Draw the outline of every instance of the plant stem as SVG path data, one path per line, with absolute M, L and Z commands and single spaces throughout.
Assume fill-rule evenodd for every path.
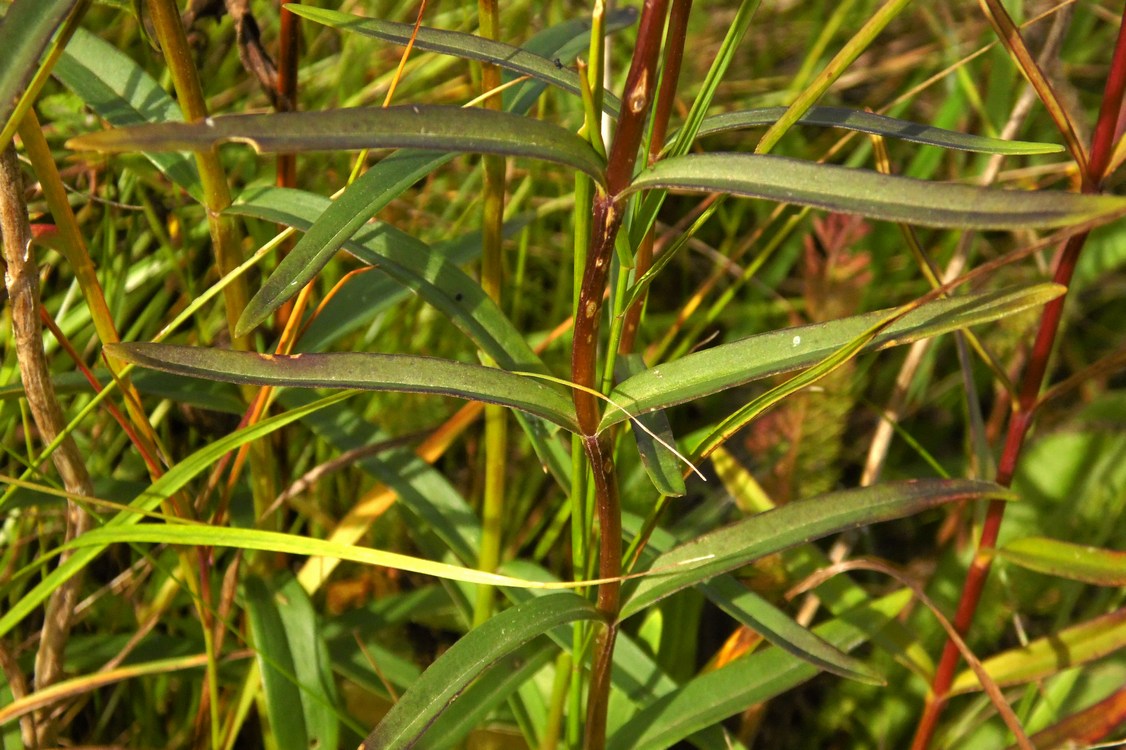
M 616 196 L 630 183 L 658 75 L 658 58 L 667 10 L 667 0 L 646 0 L 642 9 L 637 40 L 623 95 L 624 104 L 610 150 L 606 175 L 607 193 L 596 195 L 592 202 L 591 238 L 578 299 L 573 338 L 571 379 L 579 387 L 572 391 L 584 449 L 594 479 L 596 508 L 599 521 L 599 576 L 612 579 L 620 575 L 622 562 L 621 519 L 611 441 L 608 435 L 597 435 L 600 411 L 597 397 L 590 391 L 598 388 L 598 346 L 602 304 L 612 258 L 615 240 L 623 219 L 623 208 Z M 588 750 L 600 750 L 605 744 L 606 718 L 621 584 L 616 581 L 599 585 L 597 605 L 610 624 L 601 631 L 596 642 L 591 682 L 588 694 L 584 747 Z
M 1018 398 L 1009 425 L 998 468 L 997 483 L 1008 488 L 1012 483 L 1027 433 L 1034 419 L 1038 397 L 1042 389 L 1067 297 L 1066 293 L 1050 302 L 1044 308 L 1028 365 L 1023 375 Z M 1083 193 L 1098 193 L 1106 176 L 1120 111 L 1126 91 L 1126 10 L 1123 16 L 1092 142 L 1091 153 L 1083 174 Z M 967 573 L 953 623 L 958 633 L 963 636 L 971 626 L 991 567 L 992 555 L 1004 515 L 1004 503 L 993 501 L 988 507 L 976 553 Z M 959 660 L 958 648 L 948 639 L 937 667 L 930 692 L 912 744 L 913 750 L 925 750 L 930 744 Z M 1084 232 L 1070 237 L 1058 255 L 1052 281 L 1068 287 L 1089 233 Z
M 482 508 L 482 534 L 477 567 L 485 571 L 495 571 L 499 564 L 502 545 L 505 484 L 507 465 L 507 408 L 491 405 L 485 407 L 485 475 Z M 503 279 L 502 250 L 506 160 L 498 156 L 484 156 L 483 161 L 484 175 L 483 222 L 481 284 L 484 292 L 500 306 Z M 480 35 L 493 41 L 499 38 L 499 12 L 497 0 L 478 0 Z M 494 592 L 491 587 L 478 586 L 472 625 L 478 626 L 490 618 L 494 608 Z M 494 65 L 484 63 L 481 67 L 483 92 L 488 93 L 501 85 L 501 70 Z M 499 94 L 487 98 L 483 104 L 486 108 L 499 111 L 503 108 Z
M 10 301 L 15 349 L 26 400 L 43 443 L 50 444 L 65 428 L 65 418 L 57 399 L 43 345 L 40 315 L 39 272 L 32 249 L 32 238 L 24 197 L 22 176 L 14 147 L 10 143 L 0 154 L 0 233 L 5 264 L 5 280 Z M 62 673 L 63 654 L 68 638 L 81 581 L 81 575 L 74 575 L 53 591 L 47 605 L 35 662 L 35 689 L 43 690 L 58 680 Z M 67 491 L 79 497 L 94 497 L 94 491 L 86 465 L 73 438 L 66 435 L 51 456 Z M 70 542 L 89 528 L 91 521 L 89 514 L 75 502 L 67 501 L 65 541 Z M 54 745 L 55 728 L 50 711 L 42 711 L 37 718 L 38 746 Z M 70 554 L 62 553 L 58 564 L 64 563 Z

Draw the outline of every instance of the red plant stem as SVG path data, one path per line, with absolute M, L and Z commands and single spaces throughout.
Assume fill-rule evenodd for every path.
M 1045 306 L 1028 365 L 1023 375 L 1017 403 L 1010 421 L 996 477 L 997 483 L 1007 487 L 1011 485 L 1027 432 L 1033 421 L 1037 400 L 1044 382 L 1066 299 L 1066 293 Z M 1126 86 L 1126 11 L 1124 11 L 1091 147 L 1087 170 L 1083 177 L 1083 193 L 1097 193 L 1106 175 Z M 958 633 L 964 636 L 970 628 L 990 570 L 992 555 L 1005 511 L 1005 502 L 993 501 L 988 508 L 976 554 L 967 573 L 953 623 Z M 948 638 L 939 662 L 928 698 L 912 744 L 912 750 L 925 750 L 931 741 L 959 661 L 959 651 Z M 1071 236 L 1058 255 L 1053 281 L 1066 286 L 1070 283 L 1088 232 Z
M 595 392 L 598 386 L 598 346 L 602 304 L 616 237 L 623 218 L 618 196 L 631 182 L 658 73 L 657 65 L 669 0 L 645 0 L 638 28 L 638 36 L 626 82 L 622 109 L 609 153 L 606 174 L 606 191 L 593 199 L 590 248 L 583 273 L 574 328 L 571 379 L 578 387 L 572 391 L 584 450 L 594 478 L 596 505 L 600 530 L 599 565 L 600 577 L 615 578 L 622 572 L 621 516 L 611 445 L 608 435 L 599 436 L 600 407 Z M 600 633 L 596 643 L 584 731 L 584 748 L 598 750 L 605 746 L 606 721 L 613 656 L 620 599 L 620 582 L 599 585 L 597 603 L 608 624 Z
M 276 102 L 278 111 L 295 111 L 297 107 L 297 72 L 299 29 L 299 18 L 284 7 L 284 3 L 280 9 L 280 23 L 278 53 L 277 92 Z M 296 155 L 292 153 L 282 153 L 277 156 L 277 185 L 281 187 L 296 187 Z
M 687 24 L 693 0 L 672 0 L 666 36 L 665 56 L 660 85 L 654 107 L 654 116 L 649 147 L 648 163 L 651 167 L 656 161 L 665 141 L 683 59 L 684 43 L 687 32 Z M 645 300 L 643 294 L 626 312 L 618 352 L 624 354 L 633 350 Z M 651 268 L 655 238 L 655 228 L 651 227 L 639 245 L 634 260 L 634 280 L 641 278 Z

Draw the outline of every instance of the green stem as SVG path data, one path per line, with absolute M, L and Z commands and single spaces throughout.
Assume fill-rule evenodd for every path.
M 507 411 L 502 406 L 486 406 L 485 411 L 485 477 L 482 510 L 482 534 L 477 567 L 485 571 L 493 571 L 499 566 L 501 553 L 507 458 Z M 483 160 L 484 176 L 483 237 L 481 283 L 486 294 L 500 306 L 503 279 L 502 256 L 503 221 L 505 197 L 505 158 L 487 155 Z M 496 41 L 499 33 L 499 13 L 497 0 L 479 0 L 480 35 Z M 473 625 L 478 626 L 491 617 L 494 605 L 494 593 L 491 587 L 479 586 L 474 609 Z M 500 69 L 493 65 L 482 64 L 482 89 L 487 93 L 501 85 Z M 499 96 L 491 96 L 484 102 L 487 108 L 500 111 L 502 103 Z

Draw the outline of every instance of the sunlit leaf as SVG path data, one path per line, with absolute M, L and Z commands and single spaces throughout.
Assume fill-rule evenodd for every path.
M 762 378 L 815 364 L 862 335 L 874 325 L 887 317 L 890 311 L 879 311 L 823 323 L 773 331 L 700 351 L 650 369 L 618 384 L 610 398 L 633 415 L 682 403 Z M 1038 284 L 937 300 L 920 306 L 879 332 L 864 350 L 873 351 L 907 343 L 1000 318 L 1058 297 L 1065 289 L 1055 284 Z M 604 429 L 627 418 L 621 409 L 611 407 L 606 410 L 599 429 Z
M 112 125 L 120 127 L 145 123 L 174 122 L 184 120 L 180 108 L 158 83 L 139 65 L 116 47 L 79 28 L 68 43 L 53 72 L 56 78 L 81 98 L 93 111 Z M 199 177 L 194 161 L 181 153 L 148 153 L 144 155 L 167 177 L 196 197 L 200 197 Z
M 311 402 L 248 426 L 207 444 L 202 448 L 176 464 L 131 502 L 131 506 L 142 511 L 152 510 L 179 490 L 200 473 L 213 467 L 223 455 L 321 409 L 351 397 L 355 393 L 341 393 Z M 78 573 L 102 552 L 112 542 L 96 543 L 82 535 L 78 539 L 84 541 L 76 550 L 0 616 L 0 638 L 8 632 L 63 583 Z M 110 533 L 140 522 L 144 517 L 137 513 L 121 511 L 96 532 Z
M 1120 609 L 1108 614 L 1030 642 L 1027 646 L 1010 650 L 983 661 L 982 666 L 994 681 L 1001 687 L 1032 682 L 1058 673 L 1064 670 L 1090 662 L 1126 647 L 1126 609 Z M 955 678 L 950 691 L 955 694 L 981 689 L 977 676 L 969 669 Z
M 425 356 L 369 353 L 306 353 L 286 356 L 200 347 L 193 347 L 148 343 L 108 344 L 105 351 L 126 361 L 164 371 L 233 383 L 276 386 L 340 388 L 437 394 L 504 405 L 526 411 L 570 430 L 578 430 L 572 401 L 561 391 L 544 381 L 494 368 Z
M 1057 144 L 1015 141 L 963 133 L 868 112 L 841 107 L 813 106 L 797 120 L 797 124 L 838 128 L 955 150 L 1007 155 L 1046 154 L 1062 152 L 1064 148 Z M 770 107 L 730 112 L 708 117 L 702 122 L 697 138 L 723 132 L 772 125 L 786 112 L 785 107 Z
M 497 586 L 549 588 L 541 584 L 412 556 L 366 547 L 342 544 L 305 536 L 247 528 L 210 526 L 202 524 L 145 523 L 128 526 L 106 526 L 94 529 L 78 537 L 67 545 L 66 549 L 79 549 L 123 542 L 225 547 L 300 555 L 323 556 L 432 576 L 446 580 Z
M 68 148 L 109 152 L 148 151 L 197 151 L 228 143 L 245 143 L 260 153 L 355 150 L 374 148 L 414 148 L 442 152 L 495 154 L 512 157 L 525 157 L 572 166 L 601 182 L 603 162 L 587 142 L 562 127 L 541 120 L 494 110 L 435 105 L 409 105 L 385 108 L 373 107 L 317 111 L 219 116 L 195 123 L 148 124 L 95 132 L 70 139 Z
M 1053 191 L 1022 191 L 993 189 L 960 184 L 927 181 L 864 170 L 774 156 L 739 153 L 710 153 L 689 155 L 663 160 L 638 175 L 625 193 L 656 188 L 693 192 L 720 193 L 763 199 L 913 225 L 975 229 L 1021 229 L 1069 225 L 1126 211 L 1126 198 Z
M 831 493 L 787 504 L 701 536 L 658 557 L 650 569 L 662 571 L 663 575 L 641 579 L 625 597 L 621 613 L 622 620 L 645 609 L 666 596 L 744 565 L 766 555 L 837 532 L 874 523 L 913 515 L 948 502 L 987 499 L 1012 499 L 1010 492 L 993 483 L 962 480 L 919 480 L 889 483 Z M 683 572 L 676 571 L 677 566 L 684 566 Z
M 413 25 L 360 16 L 298 4 L 287 4 L 287 8 L 295 14 L 330 27 L 353 32 L 404 46 L 412 40 L 416 49 L 489 63 L 521 75 L 530 76 L 581 97 L 578 73 L 564 64 L 520 48 L 473 34 L 422 26 L 415 32 Z M 616 115 L 620 108 L 620 101 L 607 91 L 603 105 L 610 114 Z
M 422 674 L 417 682 L 402 697 L 363 743 L 364 750 L 396 750 L 413 746 L 426 731 L 429 726 L 466 687 L 474 679 L 504 656 L 559 625 L 585 620 L 597 620 L 600 616 L 592 603 L 575 594 L 563 593 L 535 598 L 498 614 L 460 639 Z
M 1033 571 L 1096 585 L 1117 587 L 1126 586 L 1126 552 L 1075 544 L 1044 537 L 1031 537 L 1014 540 L 994 553 L 1002 559 Z

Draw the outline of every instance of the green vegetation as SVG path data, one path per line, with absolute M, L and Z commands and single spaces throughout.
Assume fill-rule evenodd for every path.
M 644 0 L 640 6 L 481 1 L 477 4 L 191 2 L 185 12 L 172 0 L 18 0 L 0 4 L 0 218 L 7 287 L 0 406 L 5 461 L 0 480 L 0 747 L 389 748 L 960 748 L 1106 747 L 1126 726 L 1126 423 L 1121 290 L 1126 199 L 1116 196 L 1126 63 L 1119 13 L 1095 3 L 722 2 Z

